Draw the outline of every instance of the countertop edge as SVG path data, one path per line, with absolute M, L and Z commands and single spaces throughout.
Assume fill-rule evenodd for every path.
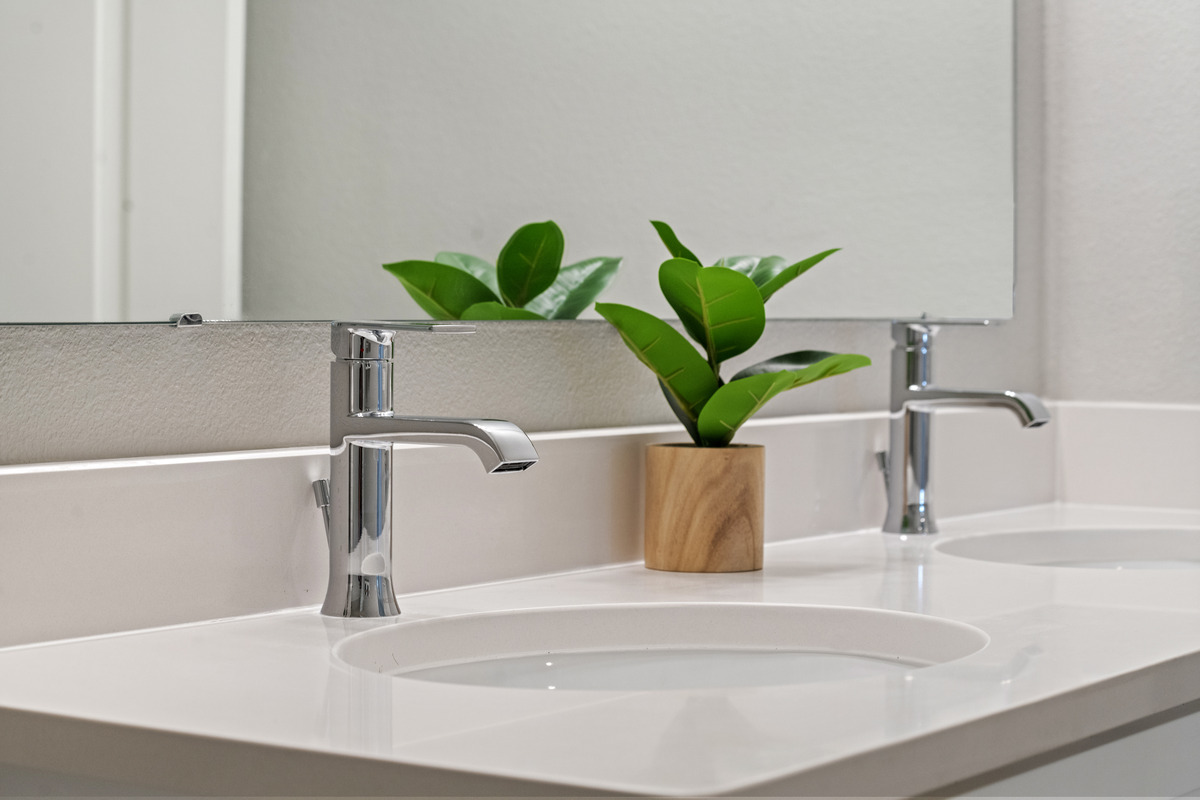
M 759 796 L 858 796 L 871 797 L 952 796 L 1002 777 L 1007 768 L 1068 748 L 1075 751 L 1093 746 L 1087 742 L 1189 705 L 1200 711 L 1200 652 L 1188 654 L 1049 697 L 856 754 L 809 769 L 725 792 L 731 794 Z M 927 765 L 923 774 L 909 774 L 899 767 L 912 764 Z M 897 765 L 895 770 L 880 771 L 880 758 Z M 1005 746 L 1002 758 L 993 757 L 999 741 Z M 1047 725 L 1047 719 L 1064 720 L 1064 725 Z
M 212 736 L 0 707 L 0 761 L 21 767 L 131 784 L 173 793 L 230 795 L 530 797 L 553 796 L 629 796 L 623 791 L 470 772 L 403 761 Z M 879 798 L 957 794 L 1001 776 L 1009 767 L 1065 749 L 1087 749 L 1089 741 L 1191 705 L 1200 711 L 1200 652 L 1195 652 L 1049 697 L 808 768 L 802 768 L 754 783 L 714 787 L 715 794 L 742 796 L 861 796 Z M 655 796 L 691 795 L 681 789 Z M 162 784 L 152 783 L 155 775 L 165 778 Z
M 174 795 L 340 797 L 344 796 L 383 797 L 506 797 L 613 796 L 612 792 L 421 765 L 398 761 L 168 730 L 0 707 L 0 763 L 92 780 L 111 781 Z

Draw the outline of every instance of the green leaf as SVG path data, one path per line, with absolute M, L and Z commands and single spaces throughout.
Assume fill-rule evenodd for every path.
M 644 364 L 649 367 L 666 387 L 686 416 L 693 420 L 697 419 L 701 409 L 719 386 L 719 381 L 704 359 L 685 337 L 667 323 L 649 313 L 621 304 L 597 303 L 594 309 L 617 329 L 625 343 Z
M 752 347 L 762 335 L 765 327 L 765 308 L 758 289 L 748 277 L 734 270 L 721 267 L 701 267 L 699 263 L 676 257 L 663 263 L 659 272 L 660 288 L 668 301 L 679 316 L 688 334 L 705 348 L 711 368 L 716 372 L 719 363 Z
M 871 359 L 865 355 L 855 354 L 832 354 L 810 366 L 797 370 L 788 371 L 795 377 L 790 388 L 797 388 L 827 378 L 847 373 L 853 370 L 871 365 Z
M 440 252 L 435 256 L 434 262 L 449 265 L 467 272 L 477 278 L 491 289 L 495 295 L 499 296 L 499 291 L 495 266 L 480 258 L 466 254 L 450 252 Z
M 743 369 L 734 375 L 731 381 L 757 374 L 778 372 L 788 370 L 800 370 L 837 354 L 828 351 L 804 350 L 777 356 L 750 366 Z
M 663 243 L 674 258 L 681 258 L 700 263 L 700 259 L 681 243 L 671 228 L 668 224 L 660 221 L 651 221 L 652 225 L 655 229 Z
M 756 272 L 761 271 L 762 275 L 756 275 L 751 277 L 759 288 L 764 304 L 776 292 L 785 285 L 804 273 L 833 253 L 838 252 L 839 248 L 835 248 L 820 253 L 786 267 L 777 267 L 774 263 L 767 265 L 760 263 Z
M 754 270 L 762 260 L 760 256 L 742 255 L 723 257 L 711 266 L 723 267 L 736 270 L 750 278 Z
M 501 298 L 509 306 L 522 307 L 553 284 L 559 272 L 564 246 L 563 233 L 553 221 L 524 225 L 515 232 L 502 249 L 497 261 L 497 275 Z
M 382 265 L 384 269 L 396 276 L 418 305 L 435 319 L 460 319 L 463 311 L 477 303 L 491 301 L 499 302 L 499 298 L 483 283 L 468 273 L 454 267 L 433 262 L 411 260 Z
M 786 268 L 788 262 L 781 256 L 769 256 L 760 260 L 753 270 L 748 275 L 760 288 L 780 272 Z
M 600 257 L 585 260 L 562 268 L 552 286 L 527 304 L 526 308 L 551 319 L 574 319 L 606 289 L 616 275 L 621 259 Z
M 719 447 L 728 445 L 741 425 L 776 395 L 790 388 L 793 379 L 791 373 L 785 372 L 765 373 L 729 382 L 715 392 L 700 414 L 697 423 L 701 446 Z
M 854 354 L 831 354 L 817 362 L 801 369 L 759 373 L 734 379 L 718 389 L 704 406 L 696 422 L 702 446 L 718 447 L 728 445 L 739 428 L 771 399 L 782 392 L 869 365 L 871 360 L 865 356 Z
M 462 320 L 482 321 L 487 320 L 546 320 L 543 316 L 526 309 L 512 308 L 495 301 L 488 301 L 475 304 L 467 308 L 461 316 Z

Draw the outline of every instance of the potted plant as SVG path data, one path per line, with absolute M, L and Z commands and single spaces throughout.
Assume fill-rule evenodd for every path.
M 650 445 L 646 461 L 645 560 L 648 568 L 692 572 L 752 571 L 762 568 L 764 454 L 761 446 L 731 444 L 740 426 L 779 393 L 871 364 L 867 356 L 806 350 L 776 356 L 743 369 L 726 381 L 720 375 L 721 362 L 750 350 L 765 330 L 765 304 L 779 289 L 837 251 L 829 250 L 791 264 L 779 257 L 742 256 L 723 259 L 706 268 L 664 222 L 652 223 L 672 256 L 659 269 L 659 287 L 688 334 L 701 346 L 699 351 L 669 323 L 630 305 L 596 303 L 595 310 L 615 327 L 628 347 L 656 376 L 670 406 L 691 437 L 692 444 Z
M 384 269 L 395 276 L 421 308 L 435 319 L 480 320 L 518 319 L 523 320 L 574 319 L 598 297 L 614 278 L 621 259 L 610 257 L 591 258 L 563 267 L 564 239 L 561 229 L 553 221 L 525 224 L 513 234 L 500 252 L 495 265 L 475 256 L 452 252 L 438 252 L 433 261 L 409 260 L 382 265 Z

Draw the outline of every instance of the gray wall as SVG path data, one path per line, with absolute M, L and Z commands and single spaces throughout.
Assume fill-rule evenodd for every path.
M 327 441 L 329 328 L 323 323 L 234 323 L 189 330 L 156 325 L 2 326 L 0 337 L 0 463 L 9 464 L 322 444 Z M 602 322 L 481 323 L 475 336 L 439 337 L 415 334 L 397 357 L 397 408 L 406 413 L 509 418 L 532 432 L 674 421 L 650 373 L 629 353 L 609 326 Z M 867 353 L 878 365 L 781 396 L 765 409 L 767 415 L 872 410 L 886 407 L 889 330 L 886 323 L 785 323 L 772 323 L 755 353 L 766 355 L 809 347 Z M 946 331 L 944 335 L 942 373 L 949 383 L 1039 387 L 1037 359 L 1027 357 L 1031 328 L 1012 322 L 1002 328 Z
M 91 262 L 95 244 L 89 235 L 93 220 L 93 101 L 96 36 L 93 27 L 97 9 L 92 4 L 59 0 L 39 3 L 0 2 L 0 95 L 3 99 L 3 124 L 0 131 L 0 236 L 5 260 L 0 298 L 0 320 L 91 319 L 93 308 Z
M 1046 5 L 1046 291 L 1047 307 L 1044 355 L 1048 369 L 1047 392 L 1059 399 L 1200 403 L 1200 218 L 1200 4 L 1191 0 L 1157 0 L 1151 4 L 1118 0 L 1056 0 Z
M 458 249 L 492 260 L 518 224 L 552 217 L 565 229 L 567 263 L 593 255 L 624 255 L 623 268 L 604 298 L 673 316 L 657 287 L 657 269 L 665 253 L 648 220 L 666 219 L 706 262 L 741 252 L 778 253 L 795 260 L 830 247 L 843 250 L 771 302 L 771 313 L 780 318 L 1009 317 L 1011 313 L 1011 4 L 1005 0 L 758 0 L 745 4 L 711 0 L 356 0 L 254 0 L 248 7 L 245 168 L 244 319 L 421 316 L 418 309 L 380 264 Z
M 1200 255 L 1200 160 L 1196 156 L 1200 113 L 1195 80 L 1200 7 L 1186 0 L 1148 4 L 1059 0 L 1048 8 L 1045 31 L 1047 147 L 1043 147 L 1040 8 L 1023 0 L 1020 7 L 1017 317 L 997 328 L 944 330 L 938 346 L 938 379 L 947 384 L 1029 388 L 1053 398 L 1197 402 L 1200 396 L 1197 362 L 1183 351 L 1200 327 L 1196 263 Z M 194 332 L 153 326 L 0 327 L 0 462 L 14 463 L 315 444 L 325 439 L 327 385 L 327 325 L 217 325 Z M 650 377 L 603 324 L 482 325 L 477 336 L 417 341 L 403 352 L 398 387 L 406 411 L 509 417 L 535 431 L 671 420 Z M 771 323 L 762 354 L 808 346 L 867 353 L 878 366 L 778 398 L 765 410 L 771 415 L 884 408 L 886 397 L 888 333 L 885 323 Z

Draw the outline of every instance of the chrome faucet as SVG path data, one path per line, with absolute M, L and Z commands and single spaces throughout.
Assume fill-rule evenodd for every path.
M 922 534 L 938 532 L 928 494 L 931 406 L 945 405 L 950 406 L 979 405 L 1006 408 L 1014 413 L 1024 427 L 1036 427 L 1049 422 L 1050 416 L 1042 401 L 1033 394 L 1008 391 L 976 391 L 944 389 L 931 385 L 930 349 L 938 327 L 929 324 L 896 322 L 891 326 L 894 344 L 892 353 L 889 436 L 889 451 L 875 454 L 884 475 L 888 501 L 887 513 L 882 529 L 885 533 Z
M 497 420 L 396 416 L 393 409 L 393 340 L 398 332 L 472 333 L 475 326 L 453 323 L 423 323 L 333 322 L 332 347 L 335 358 L 331 366 L 330 403 L 330 480 L 313 483 L 316 500 L 324 514 L 330 553 L 329 585 L 322 609 L 323 615 L 346 617 L 386 617 L 400 614 L 392 586 L 392 444 L 397 441 L 466 446 L 474 452 L 488 473 L 521 472 L 536 463 L 539 457 L 527 435 L 513 423 Z

